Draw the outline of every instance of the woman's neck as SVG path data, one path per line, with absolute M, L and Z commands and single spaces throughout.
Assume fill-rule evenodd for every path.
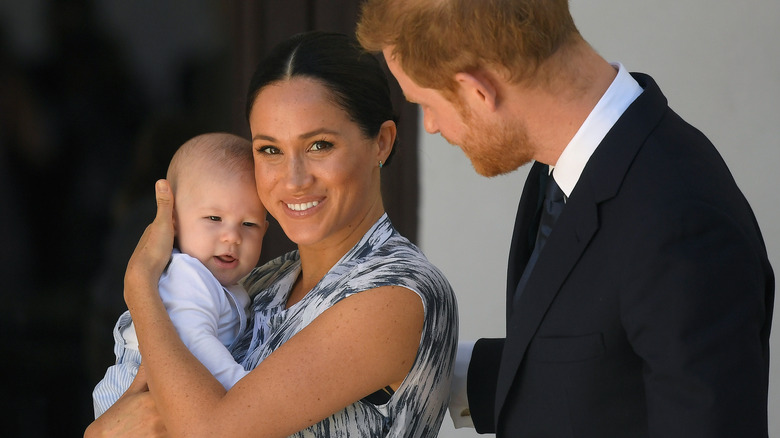
M 384 212 L 383 207 L 365 215 L 358 224 L 342 237 L 333 236 L 333 238 L 316 244 L 298 247 L 301 264 L 301 271 L 293 286 L 287 302 L 287 307 L 292 306 L 303 298 L 335 265 L 348 251 L 352 249 L 382 216 Z

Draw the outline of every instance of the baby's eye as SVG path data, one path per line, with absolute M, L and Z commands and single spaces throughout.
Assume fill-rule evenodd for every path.
M 250 222 L 243 222 L 242 225 L 248 227 L 256 227 L 257 225 L 256 223 Z
M 333 147 L 333 143 L 324 140 L 320 140 L 313 143 L 310 149 L 313 151 L 319 151 L 331 148 Z
M 264 154 L 273 155 L 281 153 L 281 152 L 277 147 L 268 145 L 266 146 L 261 146 L 257 148 L 256 149 L 257 153 L 260 154 Z
M 217 221 L 215 222 L 221 221 L 221 217 L 217 216 L 208 216 L 207 218 L 212 221 Z

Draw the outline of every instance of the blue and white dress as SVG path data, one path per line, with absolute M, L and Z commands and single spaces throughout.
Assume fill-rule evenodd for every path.
M 417 247 L 399 234 L 385 214 L 302 300 L 287 309 L 285 305 L 292 287 L 300 272 L 299 252 L 293 251 L 262 266 L 249 275 L 244 283 L 249 293 L 254 296 L 250 309 L 249 329 L 232 345 L 233 356 L 248 370 L 253 369 L 281 345 L 303 329 L 317 317 L 339 301 L 359 292 L 383 286 L 402 286 L 418 294 L 424 305 L 424 325 L 416 359 L 407 377 L 385 404 L 377 405 L 364 399 L 353 404 L 318 423 L 291 436 L 340 438 L 397 437 L 410 438 L 436 437 L 447 408 L 458 333 L 457 304 L 451 287 L 441 272 L 427 260 Z

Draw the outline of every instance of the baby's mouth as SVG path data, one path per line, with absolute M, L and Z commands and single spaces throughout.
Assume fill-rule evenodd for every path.
M 224 263 L 231 263 L 237 260 L 235 257 L 228 255 L 222 255 L 218 256 L 215 256 L 215 258 Z

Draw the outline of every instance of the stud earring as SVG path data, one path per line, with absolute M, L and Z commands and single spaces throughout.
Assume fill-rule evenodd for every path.
M 383 166 L 383 163 L 380 159 L 379 164 L 379 165 L 380 170 Z

